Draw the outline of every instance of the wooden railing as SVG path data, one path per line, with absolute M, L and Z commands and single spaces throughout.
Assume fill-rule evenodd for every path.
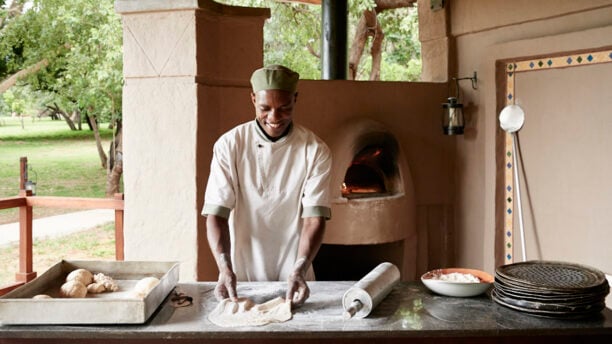
M 31 191 L 23 188 L 24 183 L 21 183 L 21 189 L 18 196 L 8 198 L 0 199 L 0 210 L 4 209 L 19 208 L 19 270 L 15 276 L 15 283 L 4 286 L 0 286 L 0 296 L 30 281 L 36 277 L 36 273 L 33 269 L 33 256 L 32 252 L 33 242 L 33 207 L 43 207 L 77 209 L 115 209 L 115 240 L 116 260 L 124 260 L 123 220 L 124 212 L 124 194 L 115 194 L 114 198 L 89 198 L 67 197 L 32 196 Z

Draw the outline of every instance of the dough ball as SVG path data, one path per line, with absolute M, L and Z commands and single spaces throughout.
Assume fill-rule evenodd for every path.
M 157 278 L 153 277 L 147 277 L 138 281 L 134 287 L 134 291 L 137 296 L 143 298 L 156 286 L 161 282 Z
M 106 290 L 104 284 L 100 283 L 92 283 L 88 285 L 87 288 L 88 293 L 96 294 L 105 292 Z
M 93 282 L 93 274 L 89 271 L 85 269 L 76 269 L 69 273 L 66 279 L 67 283 L 69 281 L 76 280 L 80 282 L 84 285 L 88 285 Z
M 32 299 L 52 299 L 52 297 L 46 294 L 40 294 L 33 296 Z
M 62 297 L 75 298 L 84 298 L 87 293 L 87 287 L 80 282 L 75 280 L 71 280 L 63 284 L 60 288 L 60 294 Z

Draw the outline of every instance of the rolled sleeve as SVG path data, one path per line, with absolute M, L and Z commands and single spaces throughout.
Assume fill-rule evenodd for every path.
M 221 206 L 212 204 L 204 204 L 204 206 L 202 212 L 203 217 L 204 216 L 213 215 L 222 217 L 228 219 L 230 215 L 231 209 L 226 207 Z
M 321 141 L 314 157 L 312 165 L 305 184 L 304 193 L 302 200 L 302 217 L 324 216 L 327 220 L 331 218 L 330 193 L 329 189 L 331 176 L 331 166 L 332 160 L 329 148 Z
M 221 138 L 214 146 L 213 153 L 213 157 L 211 162 L 210 173 L 207 184 L 205 195 L 204 206 L 202 210 L 202 215 L 216 215 L 228 218 L 230 211 L 234 208 L 235 202 L 235 194 L 231 158 L 230 160 L 231 153 L 229 148 Z
M 331 217 L 331 210 L 329 207 L 319 206 L 314 206 L 312 207 L 304 207 L 302 213 L 302 218 L 311 217 L 324 217 L 328 221 Z

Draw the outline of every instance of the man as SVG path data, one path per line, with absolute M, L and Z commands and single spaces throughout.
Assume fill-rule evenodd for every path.
M 286 300 L 300 306 L 309 296 L 309 289 L 305 281 L 315 279 L 311 264 L 322 242 L 326 220 L 330 218 L 329 189 L 331 155 L 328 146 L 309 130 L 293 123 L 293 112 L 298 93 L 296 92 L 299 75 L 286 67 L 274 65 L 255 70 L 251 78 L 252 91 L 251 98 L 255 111 L 255 120 L 239 125 L 221 136 L 214 146 L 211 167 L 202 214 L 207 217 L 207 238 L 219 270 L 219 277 L 215 292 L 217 299 L 230 298 L 237 301 L 236 281 L 288 281 Z

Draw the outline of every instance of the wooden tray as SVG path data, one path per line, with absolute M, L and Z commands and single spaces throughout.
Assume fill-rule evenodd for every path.
M 0 297 L 0 325 L 21 324 L 136 324 L 145 322 L 177 284 L 179 272 L 179 264 L 175 262 L 125 261 L 68 261 L 62 260 L 34 280 Z M 84 298 L 58 298 L 59 287 L 64 283 L 67 274 L 78 268 L 84 268 L 95 274 L 100 272 L 110 276 L 118 282 L 119 291 L 97 294 L 89 294 Z M 133 292 L 134 285 L 143 277 L 157 277 L 161 282 L 143 298 L 138 298 Z M 37 294 L 46 294 L 53 297 L 52 299 L 31 299 Z

